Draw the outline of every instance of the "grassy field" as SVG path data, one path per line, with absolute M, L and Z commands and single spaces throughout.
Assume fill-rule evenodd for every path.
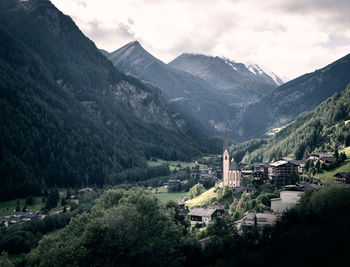
M 0 217 L 6 216 L 8 215 L 12 215 L 16 207 L 17 199 L 13 200 L 12 200 L 4 202 L 0 202 Z M 27 206 L 28 211 L 31 212 L 38 211 L 46 204 L 42 202 L 42 197 L 35 197 L 36 201 L 34 205 L 30 206 Z M 18 199 L 20 208 L 22 209 L 25 204 L 25 199 Z
M 171 161 L 167 161 L 160 159 L 159 158 L 156 162 L 154 161 L 148 160 L 147 163 L 149 167 L 159 166 L 160 165 L 164 164 L 168 164 L 171 171 L 173 171 L 176 167 L 176 169 L 190 167 L 188 168 L 192 168 L 196 166 L 197 165 L 199 165 L 200 168 L 204 168 L 208 166 L 200 164 L 197 164 L 193 162 Z
M 214 192 L 215 188 L 215 187 L 212 188 L 206 191 L 200 195 L 187 202 L 186 206 L 190 208 L 192 208 L 196 206 L 204 206 L 209 204 L 213 198 L 217 198 L 217 194 Z
M 334 181 L 334 175 L 339 172 L 350 172 L 350 146 L 348 147 L 347 147 L 343 150 L 339 152 L 341 152 L 345 151 L 347 158 L 344 164 L 343 164 L 337 168 L 332 170 L 322 172 L 322 173 L 317 175 L 317 177 L 329 183 L 333 183 Z
M 165 203 L 171 200 L 175 200 L 184 198 L 187 194 L 187 192 L 181 192 L 179 193 L 161 193 L 155 194 L 160 200 L 161 202 Z

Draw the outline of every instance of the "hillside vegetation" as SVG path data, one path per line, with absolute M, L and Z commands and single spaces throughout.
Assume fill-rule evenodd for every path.
M 246 140 L 253 137 L 260 137 L 264 135 L 268 129 L 270 129 L 282 126 L 296 119 L 301 114 L 312 110 L 336 92 L 341 92 L 347 85 L 350 81 L 350 53 L 342 58 L 312 73 L 305 74 L 278 87 L 271 93 L 267 95 L 260 101 L 249 106 L 242 114 L 237 122 L 236 128 L 241 134 L 242 139 Z
M 80 187 L 84 185 L 102 185 L 150 178 L 151 174 L 145 160 L 151 157 L 158 157 L 167 160 L 187 160 L 207 147 L 202 144 L 210 143 L 215 148 L 215 143 L 198 136 L 196 129 L 177 114 L 172 113 L 158 89 L 120 72 L 103 56 L 92 42 L 84 36 L 71 19 L 60 12 L 48 0 L 31 0 L 27 1 L 3 0 L 0 4 L 0 184 L 0 201 L 30 195 L 39 195 L 42 189 L 56 185 L 62 187 Z
M 350 146 L 350 125 L 346 122 L 350 117 L 350 85 L 344 91 L 340 93 L 336 93 L 331 97 L 322 103 L 312 111 L 302 115 L 293 123 L 283 129 L 270 139 L 249 141 L 232 148 L 232 153 L 238 157 L 242 157 L 243 162 L 247 163 L 260 162 L 268 162 L 283 156 L 290 156 L 296 159 L 302 159 L 305 151 L 307 147 L 310 152 L 316 150 L 332 150 L 334 142 Z

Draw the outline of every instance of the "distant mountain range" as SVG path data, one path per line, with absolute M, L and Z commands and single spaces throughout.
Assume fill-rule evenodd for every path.
M 279 85 L 283 83 L 282 80 L 275 75 L 270 76 L 266 73 L 257 65 L 246 65 L 241 63 L 237 63 L 228 59 L 203 55 L 189 54 L 182 54 L 169 63 L 170 66 L 185 71 L 201 78 L 209 83 L 220 93 L 225 92 L 227 98 L 229 96 L 232 103 L 242 103 L 246 104 L 250 102 L 255 102 L 259 100 Z
M 306 74 L 288 82 L 278 87 L 259 101 L 248 106 L 247 109 L 236 117 L 237 132 L 241 135 L 243 141 L 253 137 L 263 136 L 265 132 L 269 129 L 285 125 L 290 122 L 296 119 L 301 113 L 309 111 L 313 109 L 323 101 L 337 92 L 341 92 L 347 85 L 350 81 L 350 54 L 323 68 L 312 73 Z
M 234 119 L 241 110 L 243 106 L 249 103 L 257 101 L 277 87 L 282 81 L 276 76 L 271 77 L 256 66 L 247 67 L 243 64 L 234 62 L 216 57 L 209 57 L 202 55 L 197 55 L 183 54 L 168 64 L 164 63 L 150 54 L 141 46 L 139 42 L 135 41 L 126 45 L 107 55 L 107 56 L 119 70 L 126 72 L 140 79 L 151 83 L 159 87 L 176 111 L 178 111 L 189 119 L 200 122 L 201 126 L 216 134 L 216 130 L 223 132 L 225 128 L 235 128 L 235 123 Z M 101 52 L 106 55 L 106 50 Z
M 117 69 L 132 75 L 144 81 L 146 81 L 160 88 L 164 94 L 171 106 L 183 116 L 194 121 L 192 123 L 200 123 L 201 127 L 205 128 L 215 135 L 217 129 L 223 131 L 225 127 L 230 124 L 230 120 L 238 110 L 229 106 L 230 102 L 223 94 L 215 92 L 217 90 L 204 80 L 200 78 L 181 70 L 176 69 L 164 63 L 153 56 L 142 47 L 139 42 L 135 41 L 130 43 L 111 53 L 108 56 Z

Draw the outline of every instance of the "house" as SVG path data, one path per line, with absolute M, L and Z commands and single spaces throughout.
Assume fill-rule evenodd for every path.
M 349 184 L 350 184 L 350 172 L 339 172 L 334 175 L 335 181 L 336 183 Z
M 91 188 L 87 187 L 86 188 L 80 189 L 78 192 L 79 195 L 83 195 L 89 192 L 92 192 L 93 190 Z
M 300 184 L 292 185 L 286 185 L 280 193 L 280 198 L 277 198 L 271 199 L 271 210 L 275 213 L 281 213 L 294 206 L 298 203 L 302 195 L 305 191 L 312 190 L 317 190 L 321 187 L 320 186 L 315 184 L 299 183 Z
M 177 204 L 180 209 L 181 210 L 185 210 L 185 202 L 182 200 L 175 200 L 174 202 Z
M 231 189 L 235 192 L 242 192 L 248 194 L 249 194 L 256 190 L 256 188 L 253 184 L 249 184 L 246 186 L 242 187 L 238 187 Z
M 267 173 L 268 171 L 269 165 L 265 163 L 254 163 L 253 165 L 254 169 L 254 172 L 260 171 L 261 172 Z
M 262 171 L 259 170 L 257 171 L 252 172 L 252 175 L 251 175 L 254 180 L 258 181 L 262 181 L 268 178 L 268 174 Z
M 255 226 L 259 228 L 263 228 L 265 226 L 273 226 L 278 218 L 278 215 L 270 213 L 258 213 L 254 211 L 247 211 L 242 219 L 236 222 L 236 226 L 238 231 L 241 231 L 248 228 Z
M 290 163 L 294 164 L 297 168 L 297 172 L 300 174 L 302 174 L 305 168 L 306 161 L 304 160 L 291 160 Z
M 252 176 L 253 171 L 251 170 L 241 170 L 242 176 L 245 178 Z
M 332 152 L 314 152 L 316 153 L 312 153 L 310 157 L 307 159 L 315 161 L 320 161 L 322 163 L 331 163 L 335 161 L 335 159 Z
M 0 228 L 8 227 L 8 221 L 6 220 L 1 220 L 0 223 Z
M 192 226 L 196 224 L 201 224 L 211 222 L 209 221 L 214 221 L 216 218 L 224 213 L 224 207 L 218 205 L 216 206 L 200 207 L 196 207 L 191 210 L 188 214 L 190 216 L 191 224 Z

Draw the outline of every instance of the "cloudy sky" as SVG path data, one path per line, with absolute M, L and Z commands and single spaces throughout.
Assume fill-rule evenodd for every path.
M 84 33 L 95 42 L 97 46 L 111 52 L 131 41 L 138 40 L 145 49 L 166 63 L 185 52 L 227 57 L 235 61 L 255 63 L 283 77 L 294 78 L 307 72 L 311 72 L 332 62 L 350 52 L 350 0 L 189 0 L 51 0 L 65 14 L 70 15 Z

